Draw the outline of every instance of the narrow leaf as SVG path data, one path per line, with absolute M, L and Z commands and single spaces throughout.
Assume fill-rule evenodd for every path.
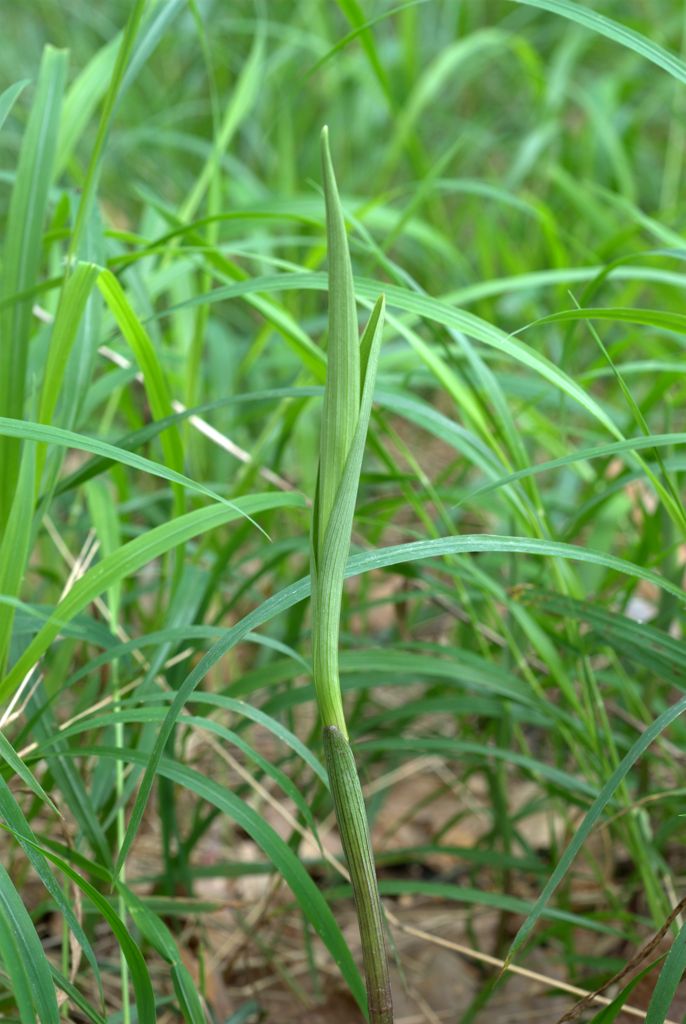
M 29 291 L 36 285 L 41 258 L 42 236 L 52 182 L 61 102 L 67 67 L 67 53 L 48 46 L 44 51 L 37 88 L 22 146 L 9 208 L 3 256 L 3 271 L 0 300 Z M 7 306 L 0 317 L 0 415 L 21 418 L 24 410 L 28 348 L 31 329 L 31 299 L 27 298 Z M 20 447 L 15 440 L 0 438 L 0 529 L 5 525 L 18 474 Z
M 325 127 L 322 132 L 322 163 L 324 190 L 326 203 L 327 247 L 329 266 L 329 308 L 327 373 L 323 407 L 320 448 L 319 520 L 318 527 L 320 539 L 324 536 L 335 497 L 356 429 L 360 388 L 360 358 L 356 308 L 352 272 L 344 220 L 328 144 L 328 131 Z
M 30 986 L 31 1000 L 39 1021 L 43 1024 L 59 1024 L 60 1020 L 55 990 L 49 965 L 34 926 L 22 900 L 17 893 L 4 867 L 0 863 L 0 920 L 0 932 L 6 932 L 6 939 L 14 943 L 17 954 L 21 961 L 22 970 L 14 972 L 19 984 L 23 986 L 25 976 Z M 6 964 L 11 973 L 11 964 Z M 26 1015 L 22 1012 L 23 1020 Z
M 675 55 L 640 33 L 595 11 L 587 6 L 567 0 L 513 0 L 515 2 L 542 9 L 573 21 L 641 55 L 654 64 L 662 68 L 679 81 L 686 83 L 686 63 Z
M 686 923 L 681 928 L 671 947 L 659 976 L 649 1004 L 646 1019 L 646 1024 L 663 1024 L 666 1018 L 686 969 Z
M 507 958 L 507 963 L 511 962 L 516 952 L 520 948 L 532 931 L 550 899 L 570 868 L 575 858 L 619 786 L 635 763 L 655 739 L 677 718 L 686 710 L 686 696 L 658 717 L 641 735 L 622 760 L 603 787 L 564 852 L 560 857 L 554 870 L 535 903 L 531 912 L 519 930 L 510 948 Z M 676 955 L 676 958 L 683 956 L 683 948 Z
M 246 830 L 278 870 L 291 889 L 301 908 L 333 956 L 360 1007 L 364 1009 L 366 1002 L 362 982 L 347 945 L 326 902 L 297 856 L 264 819 L 261 815 L 224 786 L 192 769 L 163 757 L 156 764 L 157 773 L 188 789 L 220 809 Z M 91 750 L 87 748 L 78 753 L 96 753 L 100 756 L 117 758 L 142 765 L 148 765 L 148 756 L 145 752 L 129 749 L 103 747 Z
M 144 565 L 182 543 L 206 531 L 228 523 L 243 515 L 275 508 L 302 505 L 302 499 L 296 494 L 275 494 L 255 495 L 237 500 L 233 509 L 216 505 L 193 511 L 149 531 L 131 541 L 89 569 L 75 584 L 55 609 L 54 613 L 25 650 L 0 685 L 0 699 L 11 695 L 27 673 L 59 634 L 61 627 L 115 582 L 133 574 Z
M 21 93 L 29 83 L 30 79 L 24 79 L 12 84 L 0 94 L 0 129 L 3 126 L 15 102 Z

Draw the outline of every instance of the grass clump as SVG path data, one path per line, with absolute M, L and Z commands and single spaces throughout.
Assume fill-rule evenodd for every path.
M 564 0 L 358 5 L 125 3 L 28 4 L 13 7 L 3 26 L 0 205 L 0 1016 L 10 1021 L 189 1021 L 390 1020 L 389 977 L 398 1019 L 560 1019 L 588 992 L 596 1021 L 616 1020 L 627 1007 L 653 1024 L 681 1018 L 679 985 L 686 959 L 680 904 L 683 874 L 684 608 L 683 160 L 684 14 L 677 2 L 590 5 Z M 328 826 L 333 803 L 352 884 Z M 340 197 L 332 166 L 321 124 L 332 126 Z

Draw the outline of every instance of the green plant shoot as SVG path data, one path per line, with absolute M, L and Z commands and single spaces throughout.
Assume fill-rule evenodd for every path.
M 339 624 L 345 563 L 348 555 L 363 454 L 371 410 L 384 315 L 384 296 L 378 298 L 362 338 L 359 342 L 353 280 L 344 221 L 328 145 L 328 132 L 325 127 L 322 133 L 322 155 L 329 267 L 328 363 L 323 406 L 318 475 L 312 523 L 311 565 L 313 621 L 313 670 L 317 701 L 324 728 L 324 748 L 338 825 L 351 876 L 361 936 L 370 1021 L 374 1024 L 389 1024 L 393 1019 L 382 915 L 364 803 L 343 713 L 338 666 Z

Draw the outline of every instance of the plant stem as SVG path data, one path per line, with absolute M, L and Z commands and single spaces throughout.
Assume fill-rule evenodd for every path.
M 334 726 L 325 726 L 324 731 L 324 750 L 339 831 L 351 878 L 360 932 L 370 1020 L 371 1024 L 392 1024 L 393 1012 L 382 911 L 375 871 L 373 855 L 362 791 L 352 750 L 345 736 Z
M 368 1013 L 371 1024 L 392 1024 L 393 1016 L 382 913 L 364 801 L 346 726 L 338 670 L 339 629 L 345 565 L 348 554 L 383 327 L 385 303 L 380 295 L 360 341 L 358 330 L 354 283 L 344 220 L 325 128 L 322 133 L 322 163 L 326 213 L 329 269 L 329 321 L 327 367 L 322 416 L 318 478 L 312 517 L 311 560 L 313 625 L 313 675 L 318 708 L 324 728 L 324 748 L 336 816 L 351 877 L 358 918 L 367 991 Z

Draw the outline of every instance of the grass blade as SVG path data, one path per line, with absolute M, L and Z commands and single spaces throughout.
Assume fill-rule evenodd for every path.
M 50 618 L 10 670 L 0 685 L 0 699 L 10 696 L 22 680 L 59 634 L 61 627 L 116 581 L 133 574 L 144 565 L 182 543 L 206 531 L 228 523 L 245 514 L 251 514 L 275 508 L 303 505 L 299 496 L 288 494 L 269 494 L 237 499 L 232 509 L 222 505 L 195 510 L 162 525 L 131 541 L 105 558 L 82 576 L 58 605 Z
M 37 841 L 26 818 L 5 781 L 0 777 L 0 811 L 7 827 L 13 831 L 16 838 L 50 896 L 80 945 L 94 972 L 101 999 L 102 993 L 100 973 L 96 955 L 75 913 L 68 896 L 54 878 L 47 861 L 38 847 Z M 26 774 L 33 782 L 31 789 L 41 794 L 43 791 L 28 768 L 24 766 L 20 776 L 24 782 Z
M 0 594 L 8 598 L 18 598 L 24 577 L 29 554 L 34 515 L 35 470 L 36 456 L 34 443 L 28 442 L 23 447 L 20 469 L 7 523 L 0 544 Z M 5 670 L 12 634 L 15 611 L 13 604 L 3 604 L 0 608 L 0 678 Z
M 30 290 L 36 285 L 41 257 L 42 237 L 54 167 L 61 102 L 67 68 L 67 53 L 48 46 L 44 52 L 35 96 L 22 146 L 9 208 L 3 255 L 3 272 L 0 298 L 5 299 Z M 29 338 L 31 331 L 31 300 L 25 299 L 6 306 L 0 318 L 0 415 L 19 418 L 23 415 Z M 20 446 L 12 439 L 0 437 L 0 530 L 6 525 L 18 475 Z
M 112 908 L 107 898 L 100 893 L 97 888 L 85 879 L 64 859 L 46 847 L 42 847 L 24 835 L 23 841 L 34 846 L 83 892 L 90 902 L 96 907 L 111 929 L 117 940 L 130 969 L 132 982 L 136 996 L 138 1017 L 140 1024 L 154 1024 L 157 1018 L 155 998 L 145 960 L 140 949 L 121 920 Z M 58 1015 L 53 1024 L 60 1024 Z M 40 1017 L 41 1023 L 49 1019 Z
M 38 420 L 43 423 L 50 423 L 57 404 L 67 363 L 86 304 L 99 271 L 98 267 L 91 263 L 79 262 L 69 274 L 64 285 L 52 329 L 50 344 L 46 361 L 41 392 Z
M 569 0 L 512 0 L 517 3 L 538 8 L 571 20 L 637 53 L 665 71 L 679 81 L 686 83 L 686 63 L 674 54 L 666 50 L 642 34 L 587 7 Z
M 327 384 L 324 397 L 320 447 L 320 481 L 318 497 L 318 532 L 322 542 L 357 425 L 358 397 L 360 390 L 360 363 L 357 318 L 352 272 L 345 227 L 328 145 L 328 129 L 322 131 L 322 165 L 327 214 L 327 244 L 329 256 L 329 276 L 330 280 L 329 305 Z
M 41 1024 L 59 1024 L 60 1018 L 55 990 L 49 965 L 34 926 L 22 900 L 17 893 L 4 867 L 0 864 L 0 931 L 3 956 L 17 990 L 17 998 L 22 1019 L 32 1024 L 37 1016 Z M 27 1016 L 27 1003 L 30 999 L 31 1011 Z M 27 984 L 30 991 L 24 990 Z
M 177 946 L 171 933 L 159 916 L 151 911 L 127 886 L 118 883 L 117 888 L 126 904 L 131 917 L 141 933 L 150 944 L 170 966 L 172 979 L 184 1020 L 189 1024 L 206 1024 L 206 1018 L 196 986 L 182 960 Z
M 69 248 L 69 256 L 72 257 L 80 251 L 81 238 L 88 223 L 100 172 L 101 163 L 116 104 L 120 91 L 124 75 L 132 53 L 140 24 L 146 5 L 146 0 L 136 0 L 131 7 L 127 23 L 123 33 L 106 94 L 102 113 L 86 172 Z
M 574 836 L 562 855 L 537 900 L 530 914 L 520 928 L 508 952 L 507 963 L 511 962 L 515 954 L 521 947 L 531 933 L 552 895 L 563 880 L 573 861 L 605 809 L 613 795 L 635 763 L 661 733 L 686 710 L 686 696 L 668 709 L 653 722 L 636 741 L 607 781 L 576 831 Z M 681 946 L 674 959 L 680 962 L 683 970 L 683 949 Z
M 264 819 L 261 815 L 225 787 L 194 770 L 163 757 L 156 763 L 156 772 L 195 793 L 221 810 L 248 832 L 281 874 L 291 889 L 304 913 L 332 954 L 361 1009 L 365 1006 L 364 987 L 347 945 L 329 908 L 315 884 L 296 855 Z M 102 747 L 97 750 L 100 756 L 119 758 L 147 767 L 150 762 L 146 754 L 137 750 Z
M 116 321 L 132 350 L 143 375 L 144 384 L 153 415 L 157 419 L 162 419 L 172 414 L 171 398 L 166 379 L 151 340 L 132 308 L 122 287 L 116 277 L 110 271 L 102 270 L 98 278 L 98 286 Z M 183 472 L 183 450 L 179 433 L 176 427 L 172 426 L 169 431 L 162 434 L 161 441 L 165 456 L 165 461 L 177 472 Z
M 24 79 L 13 84 L 4 90 L 0 95 L 0 129 L 9 115 L 15 102 L 29 83 L 30 79 Z
M 666 1018 L 686 968 L 686 925 L 683 925 L 673 942 L 659 976 L 648 1007 L 646 1018 L 646 1024 L 662 1024 Z
M 100 464 L 105 467 L 112 462 L 123 464 L 186 488 L 192 492 L 209 497 L 216 501 L 237 509 L 238 507 L 211 489 L 166 466 L 104 441 L 50 425 L 35 423 L 28 420 L 17 420 L 0 417 L 0 437 L 9 437 L 88 452 L 108 461 Z

